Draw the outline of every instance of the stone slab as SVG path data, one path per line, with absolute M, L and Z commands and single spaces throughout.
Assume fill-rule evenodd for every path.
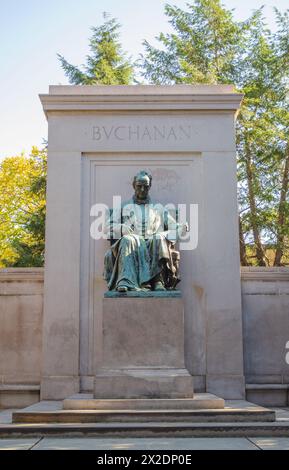
M 151 423 L 155 422 L 159 423 L 166 422 L 213 423 L 240 422 L 273 422 L 275 418 L 274 412 L 267 410 L 246 411 L 239 409 L 195 410 L 116 410 L 112 411 L 108 410 L 63 410 L 52 412 L 13 412 L 13 424 L 26 423 L 26 424 L 65 423 Z
M 83 401 L 82 405 L 95 405 L 98 401 L 99 409 L 59 409 L 59 401 L 54 407 L 50 406 L 47 407 L 47 402 L 13 413 L 13 423 L 31 423 L 35 424 L 52 423 L 140 423 L 151 423 L 156 422 L 160 423 L 179 422 L 201 423 L 250 422 L 261 422 L 263 423 L 275 421 L 275 411 L 242 401 L 233 401 L 227 402 L 225 408 L 221 408 L 223 401 L 217 397 L 211 396 L 208 397 L 204 394 L 193 400 L 93 400 L 87 396 Z M 80 401 L 77 396 L 64 402 L 64 406 L 70 404 L 79 406 Z M 202 400 L 204 405 L 210 405 L 215 404 L 219 406 L 219 409 L 201 408 Z M 151 401 L 151 407 L 148 406 Z M 103 408 L 99 408 L 103 404 Z
M 156 438 L 132 438 L 128 439 L 122 438 L 118 439 L 76 438 L 50 438 L 48 437 L 41 440 L 32 450 L 113 450 L 117 451 L 132 450 L 221 450 L 258 450 L 258 447 L 245 438 L 219 438 L 215 439 L 211 438 L 168 438 L 164 439 Z
M 102 364 L 97 368 L 94 380 L 94 398 L 100 399 L 135 398 L 193 398 L 193 378 L 186 369 L 184 363 L 184 308 L 182 298 L 103 298 L 102 336 Z
M 103 299 L 103 350 L 102 369 L 118 369 L 123 368 L 127 369 L 142 368 L 184 368 L 184 307 L 181 299 L 161 298 L 124 298 L 120 299 Z
M 140 398 L 161 398 L 165 399 L 176 398 L 193 398 L 194 394 L 193 387 L 193 378 L 186 369 L 172 369 L 168 368 L 158 369 L 146 369 L 123 369 L 106 371 L 106 370 L 99 371 L 95 377 L 94 382 L 94 398 L 101 399 L 112 399 L 129 398 L 133 399 Z
M 243 289 L 242 301 L 244 337 L 245 344 L 244 353 L 244 365 L 245 373 L 249 380 L 247 382 L 254 384 L 259 383 L 253 379 L 260 377 L 261 380 L 268 384 L 276 383 L 274 376 L 278 379 L 279 384 L 286 383 L 285 376 L 288 372 L 288 365 L 285 360 L 286 352 L 286 344 L 289 338 L 288 334 L 289 326 L 289 318 L 288 314 L 289 308 L 288 281 L 289 268 L 282 273 L 281 278 L 284 276 L 284 281 L 278 281 L 278 270 L 275 275 L 275 282 L 270 282 L 273 272 L 269 270 L 267 274 L 269 279 L 256 278 L 256 273 L 252 272 L 255 277 L 251 282 L 245 282 L 246 290 Z M 284 393 L 275 391 L 267 391 L 259 391 L 259 398 L 256 393 L 256 399 L 261 403 L 269 403 L 272 397 L 271 405 L 284 405 Z M 250 391 L 249 400 L 255 399 Z M 268 377 L 266 382 L 262 379 Z
M 63 409 L 66 410 L 171 410 L 216 409 L 224 409 L 224 400 L 214 395 L 205 393 L 203 394 L 195 394 L 194 398 L 182 399 L 117 399 L 111 400 L 105 399 L 101 400 L 93 399 L 93 394 L 77 394 L 63 401 Z
M 142 98 L 146 95 L 150 95 L 154 94 L 163 96 L 166 95 L 193 95 L 198 94 L 202 95 L 211 94 L 236 94 L 233 85 L 201 84 L 179 84 L 175 85 L 129 85 L 125 86 L 121 85 L 80 85 L 75 86 L 67 85 L 49 85 L 49 94 L 54 95 L 100 95 L 103 100 L 103 96 L 116 95 L 140 95 Z

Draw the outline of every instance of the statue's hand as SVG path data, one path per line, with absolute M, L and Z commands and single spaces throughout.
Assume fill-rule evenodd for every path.
M 184 222 L 186 223 L 182 224 L 180 232 L 181 237 L 183 237 L 189 230 L 188 222 Z
M 128 235 L 133 233 L 133 231 L 130 226 L 126 224 L 123 224 L 121 225 L 122 235 Z

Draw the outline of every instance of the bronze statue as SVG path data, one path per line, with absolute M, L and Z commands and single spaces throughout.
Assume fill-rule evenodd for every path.
M 105 255 L 104 264 L 104 277 L 107 282 L 109 290 L 115 290 L 122 293 L 129 291 L 149 290 L 162 291 L 174 289 L 180 280 L 179 273 L 179 252 L 174 249 L 178 236 L 187 229 L 187 224 L 178 224 L 175 218 L 160 204 L 153 203 L 149 196 L 152 180 L 151 175 L 144 171 L 140 171 L 134 178 L 133 182 L 134 194 L 131 200 L 124 203 L 120 210 L 111 211 L 106 224 L 105 230 L 111 240 L 112 245 Z M 176 235 L 173 240 L 169 238 L 172 233 Z

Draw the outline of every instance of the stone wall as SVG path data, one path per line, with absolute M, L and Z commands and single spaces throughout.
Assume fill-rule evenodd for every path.
M 246 394 L 248 400 L 265 405 L 288 406 L 289 367 L 285 359 L 289 349 L 286 345 L 289 340 L 289 268 L 242 268 L 242 292 L 244 351 L 244 362 L 246 381 Z M 41 374 L 43 287 L 43 268 L 8 268 L 0 271 L 0 408 L 24 406 L 39 400 L 39 394 Z
M 286 355 L 289 350 L 289 268 L 242 268 L 242 304 L 244 351 L 244 364 L 246 383 L 246 395 L 248 400 L 263 405 L 288 406 L 289 372 L 289 366 L 286 362 Z
M 0 408 L 19 406 L 26 406 L 39 400 L 40 381 L 41 375 L 42 331 L 43 287 L 43 268 L 10 268 L 0 270 Z

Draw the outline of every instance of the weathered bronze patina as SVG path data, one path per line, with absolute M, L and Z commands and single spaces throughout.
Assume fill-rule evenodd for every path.
M 134 178 L 133 187 L 135 192 L 131 200 L 125 202 L 119 210 L 110 211 L 105 230 L 112 242 L 110 249 L 106 252 L 104 262 L 104 277 L 107 282 L 109 290 L 124 293 L 131 291 L 151 291 L 158 292 L 170 290 L 174 290 L 180 280 L 179 273 L 179 252 L 175 250 L 175 244 L 178 238 L 186 228 L 186 224 L 179 224 L 169 211 L 162 204 L 152 202 L 149 196 L 152 180 L 151 175 L 144 171 L 140 171 Z

